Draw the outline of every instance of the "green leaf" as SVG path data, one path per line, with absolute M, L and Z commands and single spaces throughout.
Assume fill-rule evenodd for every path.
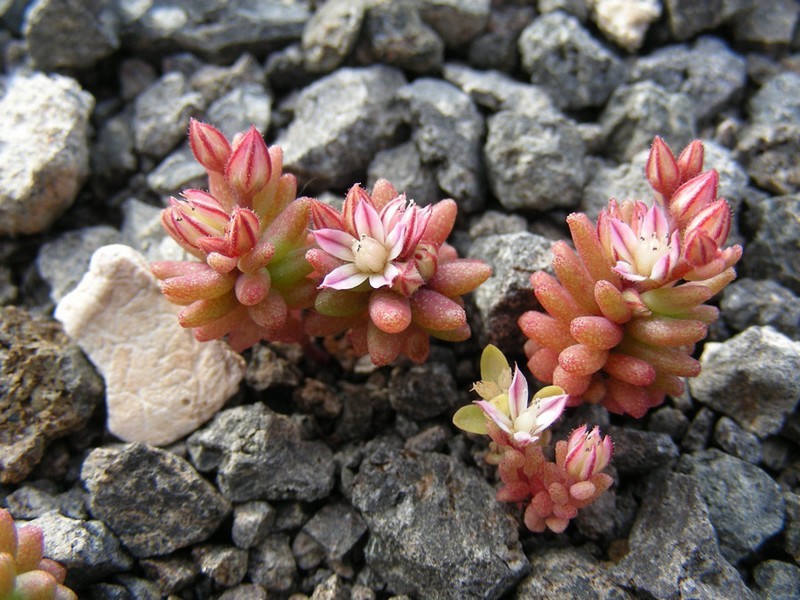
M 486 418 L 482 410 L 476 404 L 472 404 L 461 407 L 454 415 L 453 422 L 455 426 L 464 431 L 471 433 L 486 435 L 488 432 L 486 425 Z
M 489 344 L 483 351 L 480 363 L 481 375 L 482 381 L 487 381 L 498 382 L 503 371 L 510 368 L 508 361 L 500 350 L 496 346 Z
M 533 399 L 536 399 L 566 394 L 565 392 L 561 387 L 550 385 L 552 386 L 547 386 L 539 390 L 533 397 Z

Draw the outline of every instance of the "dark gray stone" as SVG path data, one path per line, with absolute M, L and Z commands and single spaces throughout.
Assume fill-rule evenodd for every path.
M 736 148 L 749 175 L 758 187 L 777 195 L 794 194 L 800 191 L 800 166 L 795 159 L 800 153 L 800 126 L 796 122 L 773 124 L 755 123 L 745 128 L 738 138 Z
M 800 194 L 770 198 L 751 204 L 748 216 L 750 226 L 755 232 L 753 241 L 748 245 L 742 269 L 748 276 L 774 279 L 791 290 L 796 294 L 800 294 L 800 222 L 795 218 L 800 212 Z
M 406 82 L 402 72 L 384 65 L 358 69 L 341 69 L 303 89 L 297 100 L 294 120 L 277 141 L 284 149 L 284 165 L 316 190 L 332 187 L 347 187 L 357 181 L 376 152 L 390 146 L 395 141 L 401 122 L 401 115 L 394 105 L 395 92 Z
M 650 81 L 643 81 L 630 85 L 623 85 L 616 89 L 609 100 L 600 118 L 606 143 L 606 151 L 609 156 L 621 162 L 628 161 L 635 156 L 637 152 L 650 147 L 655 131 L 674 148 L 682 150 L 696 135 L 695 119 L 692 103 L 686 95 L 679 93 L 673 93 Z
M 310 600 L 350 600 L 354 597 L 350 592 L 340 577 L 334 574 L 329 577 L 324 581 L 316 586 L 311 596 Z
M 192 556 L 201 573 L 209 577 L 217 584 L 224 587 L 232 587 L 241 583 L 247 573 L 248 553 L 244 550 L 230 546 L 216 545 L 203 545 L 192 548 Z
M 552 258 L 551 241 L 541 236 L 526 232 L 509 234 L 493 235 L 477 238 L 470 248 L 468 258 L 478 258 L 490 265 L 493 270 L 492 276 L 472 293 L 483 322 L 483 331 L 487 342 L 496 345 L 505 352 L 518 352 L 525 340 L 516 322 L 523 312 L 539 308 L 529 277 L 536 271 L 549 269 Z
M 424 164 L 414 141 L 409 141 L 394 147 L 378 152 L 369 164 L 367 180 L 367 187 L 371 189 L 379 178 L 388 179 L 400 193 L 405 193 L 408 199 L 413 199 L 419 206 L 425 206 L 437 202 L 441 197 L 434 170 L 431 166 Z
M 800 340 L 800 298 L 789 290 L 773 280 L 759 280 L 743 278 L 729 284 L 725 289 L 720 304 L 722 315 L 727 325 L 735 331 L 742 331 L 752 325 L 771 326 L 793 340 Z
M 267 600 L 267 592 L 263 587 L 257 584 L 243 584 L 225 591 L 218 598 L 218 600 Z
M 122 237 L 119 231 L 109 225 L 100 225 L 66 232 L 55 239 L 42 245 L 36 260 L 36 265 L 40 275 L 50 285 L 50 297 L 56 303 L 76 287 L 88 270 L 90 260 L 95 251 L 102 246 L 121 243 Z
M 505 110 L 537 116 L 543 113 L 557 113 L 550 96 L 541 87 L 520 82 L 505 74 L 495 71 L 481 71 L 459 63 L 447 63 L 444 67 L 443 74 L 444 78 L 460 88 L 472 98 L 475 103 L 493 112 Z
M 495 599 L 511 589 L 528 572 L 529 566 L 517 539 L 517 525 L 494 499 L 494 490 L 484 479 L 452 458 L 438 454 L 408 455 L 381 442 L 373 446 L 363 461 L 353 489 L 353 502 L 369 526 L 369 539 L 365 551 L 366 564 L 385 580 L 390 591 L 396 594 L 409 594 L 434 600 L 474 597 Z
M 616 582 L 640 595 L 671 600 L 689 597 L 708 600 L 721 599 L 739 600 L 755 598 L 732 565 L 726 561 L 720 552 L 715 531 L 709 518 L 708 508 L 698 491 L 699 482 L 694 477 L 675 473 L 664 479 L 657 479 L 654 486 L 645 497 L 629 539 L 630 551 L 611 571 Z
M 467 212 L 474 212 L 484 206 L 484 182 L 482 178 L 481 145 L 485 130 L 484 119 L 469 96 L 453 85 L 440 80 L 421 78 L 398 90 L 398 97 L 405 106 L 412 131 L 412 137 L 423 163 L 433 166 L 439 187 L 449 196 L 457 201 L 461 209 Z
M 444 41 L 448 48 L 457 48 L 467 44 L 484 31 L 490 14 L 490 0 L 415 0 L 418 4 L 422 17 L 437 33 Z
M 659 467 L 671 464 L 679 457 L 679 450 L 668 434 L 609 426 L 606 431 L 613 438 L 614 446 L 613 465 L 621 475 L 642 475 L 653 471 Z
M 57 322 L 34 317 L 22 307 L 0 307 L 0 426 L 0 483 L 17 483 L 26 478 L 43 457 L 47 445 L 53 440 L 83 428 L 103 396 L 103 381 L 76 345 L 71 342 Z
M 753 464 L 757 464 L 761 462 L 762 455 L 761 446 L 758 437 L 753 434 L 742 429 L 736 422 L 729 418 L 723 416 L 717 422 L 714 433 L 714 441 L 727 453 L 737 458 Z
M 643 148 L 644 152 L 636 154 L 632 160 L 618 165 L 595 157 L 588 157 L 585 162 L 585 170 L 589 175 L 589 179 L 583 191 L 580 207 L 591 220 L 595 221 L 600 212 L 607 207 L 610 199 L 615 198 L 619 200 L 640 200 L 647 201 L 655 195 L 644 176 L 644 167 L 648 150 Z
M 231 140 L 237 133 L 245 131 L 254 125 L 261 133 L 265 132 L 269 129 L 271 118 L 272 97 L 261 83 L 251 82 L 246 82 L 232 89 L 212 102 L 206 111 L 204 117 L 205 122 L 211 123 Z
M 800 122 L 800 74 L 788 71 L 779 74 L 767 81 L 749 101 L 749 112 L 753 122 L 768 125 L 790 124 Z
M 48 71 L 60 68 L 73 68 L 84 69 L 92 67 L 96 62 L 112 54 L 119 46 L 118 28 L 119 24 L 112 0 L 93 0 L 78 2 L 67 0 L 38 0 L 29 5 L 25 18 L 24 31 L 26 46 L 38 69 Z
M 120 581 L 130 593 L 133 599 L 138 600 L 161 600 L 161 595 L 160 590 L 157 584 L 142 578 L 124 574 L 116 575 L 116 579 Z
M 454 378 L 446 365 L 436 362 L 428 362 L 420 365 L 415 365 L 407 369 L 399 368 L 393 370 L 388 386 L 389 392 L 389 400 L 393 409 L 402 414 L 414 420 L 423 420 L 432 418 L 454 409 L 458 405 L 459 394 Z
M 250 53 L 245 53 L 238 58 L 235 63 L 229 66 L 222 66 L 210 64 L 203 64 L 189 75 L 189 84 L 192 89 L 201 93 L 207 103 L 212 103 L 238 89 L 255 84 L 263 89 L 266 82 L 266 76 L 264 70 L 255 58 Z M 214 125 L 222 130 L 229 137 L 245 128 L 241 127 L 233 131 L 225 130 L 224 125 L 215 121 L 211 121 Z
M 506 111 L 502 111 L 489 118 L 487 140 L 483 151 L 492 192 L 507 210 L 544 211 L 559 207 L 577 207 L 586 179 L 584 164 L 585 146 L 576 126 L 568 119 L 547 114 L 537 116 Z
M 436 452 L 443 451 L 447 442 L 452 436 L 451 431 L 440 425 L 434 425 L 417 433 L 406 439 L 404 445 L 404 449 L 414 452 L 420 453 L 425 452 Z
M 334 465 L 331 451 L 322 442 L 302 440 L 300 427 L 288 417 L 270 412 L 260 403 L 226 410 L 217 414 L 211 423 L 191 436 L 187 441 L 190 457 L 198 469 L 204 472 L 216 469 L 218 487 L 224 496 L 235 502 L 260 499 L 265 500 L 301 499 L 311 501 L 323 498 L 329 494 L 334 484 Z
M 680 444 L 682 450 L 686 452 L 696 452 L 706 448 L 710 440 L 714 423 L 716 417 L 714 412 L 703 406 L 693 418 Z
M 120 0 L 120 11 L 123 21 L 123 36 L 133 48 L 147 52 L 160 51 L 164 53 L 179 50 L 189 50 L 214 61 L 237 57 L 244 51 L 260 51 L 283 46 L 290 42 L 300 40 L 304 26 L 310 15 L 309 4 L 306 0 L 261 0 L 255 3 L 245 0 L 207 0 L 199 4 L 193 0 L 156 0 L 143 5 L 136 0 Z
M 785 516 L 785 505 L 779 485 L 760 468 L 715 449 L 710 449 L 703 452 L 682 456 L 677 468 L 682 472 L 690 474 L 696 479 L 699 492 L 708 506 L 710 519 L 719 538 L 720 551 L 727 560 L 735 564 L 757 550 L 763 542 L 782 530 Z
M 118 539 L 104 523 L 98 520 L 84 520 L 72 519 L 55 513 L 51 513 L 33 520 L 30 524 L 40 527 L 44 535 L 44 555 L 60 563 L 67 568 L 66 586 L 83 586 L 90 582 L 100 580 L 114 573 L 128 571 L 133 563 L 132 559 L 121 547 Z
M 117 180 L 135 171 L 138 165 L 138 161 L 134 152 L 134 139 L 132 125 L 132 111 L 128 110 L 106 119 L 100 126 L 97 136 L 91 148 L 91 163 L 93 176 L 109 181 Z
M 186 137 L 190 118 L 202 111 L 205 102 L 201 94 L 190 89 L 186 77 L 180 73 L 174 71 L 165 74 L 137 97 L 134 106 L 134 117 L 133 124 L 135 147 L 141 153 L 158 158 L 163 157 Z
M 302 37 L 302 47 L 305 66 L 309 71 L 317 73 L 327 73 L 334 70 L 344 61 L 355 45 L 362 27 L 366 3 L 361 1 L 353 2 L 349 0 L 331 0 L 317 7 L 313 15 L 306 23 Z
M 199 569 L 192 561 L 182 555 L 173 555 L 168 557 L 143 559 L 139 561 L 144 574 L 151 580 L 155 581 L 159 588 L 162 598 L 179 592 L 195 581 L 199 575 Z
M 800 562 L 800 495 L 785 490 L 783 494 L 786 508 L 786 522 L 784 540 L 784 549 L 796 562 Z
M 289 537 L 284 534 L 269 535 L 263 542 L 251 549 L 248 567 L 248 575 L 251 581 L 263 587 L 269 592 L 287 592 L 291 587 L 297 570 L 297 566 L 289 544 Z
M 329 563 L 335 563 L 341 561 L 355 546 L 367 530 L 367 526 L 361 516 L 349 504 L 337 503 L 325 506 L 316 513 L 303 527 L 302 531 L 320 544 Z
M 653 432 L 664 433 L 670 436 L 676 442 L 680 442 L 688 430 L 689 424 L 689 420 L 681 411 L 676 408 L 670 407 L 660 407 L 648 415 L 648 429 Z
M 529 555 L 532 574 L 525 578 L 517 588 L 513 597 L 517 600 L 527 600 L 533 598 L 576 598 L 596 600 L 633 600 L 635 596 L 614 582 L 608 573 L 608 568 L 585 548 L 560 548 L 555 549 L 541 549 Z
M 64 516 L 74 519 L 87 519 L 86 502 L 87 496 L 84 490 L 77 486 L 58 494 L 56 486 L 41 485 L 37 482 L 33 484 L 25 484 L 6 496 L 4 504 L 15 518 L 28 520 L 37 518 L 52 512 L 56 512 Z M 40 483 L 46 484 L 46 480 Z
M 692 107 L 698 120 L 705 121 L 713 119 L 724 108 L 741 97 L 747 80 L 746 63 L 744 58 L 730 50 L 726 43 L 715 37 L 703 36 L 691 47 L 684 45 L 668 46 L 636 60 L 629 76 L 629 81 L 651 80 L 673 93 L 682 93 L 692 100 Z
M 89 494 L 89 510 L 94 517 L 102 520 L 118 535 L 125 546 L 137 557 L 147 557 L 166 554 L 180 548 L 206 540 L 217 528 L 231 510 L 229 503 L 183 459 L 169 452 L 137 443 L 97 448 L 90 452 L 83 464 L 81 479 Z
M 520 215 L 514 215 L 492 210 L 488 210 L 474 218 L 469 229 L 469 235 L 473 239 L 484 236 L 517 233 L 527 231 L 527 222 L 525 218 Z
M 163 197 L 175 196 L 185 189 L 203 189 L 207 184 L 207 173 L 200 163 L 195 158 L 188 143 L 180 146 L 168 155 L 151 171 L 147 174 L 146 181 L 148 188 Z
M 702 2 L 697 2 L 693 0 L 665 0 L 665 4 L 670 30 L 674 38 L 678 40 L 687 40 L 701 32 L 716 28 L 723 22 L 723 6 L 726 0 L 709 0 Z
M 800 343 L 793 341 L 769 327 L 754 326 L 722 343 L 707 343 L 701 356 L 702 371 L 698 377 L 688 380 L 693 397 L 715 410 L 732 418 L 747 430 L 761 437 L 780 430 L 786 418 L 794 409 L 800 398 Z
M 315 569 L 320 565 L 325 558 L 325 550 L 316 540 L 301 530 L 293 539 L 291 548 L 298 568 L 305 571 L 309 571 Z
M 800 590 L 800 567 L 789 563 L 776 560 L 768 560 L 759 564 L 754 570 L 753 575 L 755 583 L 765 600 L 791 600 L 797 597 L 798 590 Z
M 303 382 L 303 374 L 297 366 L 282 356 L 267 344 L 259 344 L 254 347 L 249 358 L 245 375 L 248 386 L 258 391 L 262 391 L 277 387 L 297 387 Z
M 105 583 L 100 583 L 94 585 L 89 588 L 89 593 L 91 600 L 135 600 L 125 586 Z
M 358 47 L 357 55 L 362 64 L 383 63 L 417 74 L 435 73 L 440 70 L 443 62 L 445 45 L 443 41 L 432 28 L 425 23 L 421 17 L 416 3 L 386 0 L 374 2 L 367 11 L 363 28 L 363 43 Z
M 263 501 L 250 501 L 235 506 L 233 511 L 232 540 L 237 547 L 245 549 L 255 546 L 264 540 L 275 522 L 276 512 L 271 505 Z
M 477 69 L 485 70 L 494 69 L 506 72 L 512 72 L 517 68 L 519 61 L 517 42 L 520 32 L 532 21 L 536 14 L 535 8 L 531 6 L 504 4 L 495 4 L 492 8 L 485 32 L 474 39 L 469 47 L 468 62 Z
M 524 70 L 530 75 L 531 82 L 545 88 L 555 104 L 562 108 L 574 110 L 602 105 L 624 78 L 624 66 L 621 60 L 590 34 L 577 19 L 561 12 L 554 12 L 537 18 L 521 32 L 518 42 Z
M 773 0 L 769 2 L 752 1 L 748 10 L 743 11 L 738 14 L 736 19 L 732 20 L 734 38 L 739 44 L 750 45 L 757 45 L 766 49 L 773 49 L 785 47 L 791 44 L 796 31 L 800 7 L 795 0 Z

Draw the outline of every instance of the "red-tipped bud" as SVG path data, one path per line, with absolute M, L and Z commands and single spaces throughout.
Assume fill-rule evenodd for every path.
M 684 182 L 689 180 L 699 175 L 702 170 L 704 159 L 704 147 L 702 141 L 698 140 L 694 140 L 682 151 L 677 160 L 677 163 L 680 174 L 680 180 Z
M 645 174 L 652 188 L 668 199 L 681 183 L 679 167 L 672 152 L 662 138 L 656 136 L 651 147 L 650 153 L 647 160 Z
M 700 230 L 705 232 L 718 246 L 722 246 L 726 241 L 731 228 L 731 221 L 732 221 L 730 209 L 727 203 L 724 199 L 718 199 L 702 210 L 693 217 L 686 229 L 687 236 L 693 231 Z
M 231 146 L 223 134 L 212 126 L 191 118 L 189 128 L 189 138 L 191 148 L 198 162 L 209 171 L 223 173 L 231 154 Z
M 367 191 L 358 184 L 354 184 L 347 192 L 342 208 L 341 219 L 344 225 L 345 230 L 356 237 L 358 234 L 355 221 L 355 210 L 360 202 L 365 202 L 374 207 L 372 200 Z
M 271 176 L 271 163 L 267 146 L 258 130 L 253 125 L 242 137 L 237 140 L 225 170 L 225 177 L 229 185 L 237 192 L 241 206 L 250 207 L 253 196 L 266 186 Z
M 335 208 L 314 198 L 311 203 L 311 212 L 313 223 L 315 229 L 321 229 L 326 228 L 344 230 L 344 224 L 341 216 Z
M 255 246 L 258 240 L 260 225 L 259 217 L 253 211 L 246 209 L 235 209 L 230 223 L 230 227 L 228 235 L 229 239 L 229 248 L 233 256 L 241 256 L 252 250 Z
M 603 471 L 608 464 L 613 453 L 613 445 L 610 436 L 602 437 L 598 426 L 588 433 L 585 425 L 573 431 L 568 441 L 568 445 L 565 468 L 572 477 L 582 481 L 590 479 L 594 474 Z
M 695 215 L 716 200 L 717 196 L 718 175 L 715 170 L 710 170 L 699 175 L 681 185 L 669 201 L 669 210 L 679 227 L 683 228 Z
M 173 199 L 185 214 L 194 218 L 204 223 L 217 230 L 221 233 L 230 220 L 230 216 L 224 209 L 218 200 L 212 195 L 203 191 L 194 189 L 190 189 L 180 193 L 184 200 L 177 199 Z
M 194 247 L 200 247 L 198 243 L 201 240 L 210 236 L 215 236 L 219 234 L 218 230 L 198 220 L 191 217 L 187 217 L 184 212 L 179 206 L 172 205 L 162 212 L 162 224 L 165 230 L 175 239 L 183 245 Z

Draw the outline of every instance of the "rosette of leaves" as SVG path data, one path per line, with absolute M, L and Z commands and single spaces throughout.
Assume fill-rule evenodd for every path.
M 552 264 L 556 277 L 538 271 L 531 278 L 535 294 L 544 310 L 525 312 L 518 322 L 528 339 L 525 347 L 529 369 L 538 380 L 562 387 L 570 396 L 570 407 L 586 402 L 601 403 L 611 412 L 641 417 L 652 407 L 661 404 L 666 394 L 679 395 L 684 388 L 681 378 L 697 376 L 701 364 L 691 356 L 696 343 L 707 337 L 708 326 L 718 318 L 718 308 L 704 304 L 736 277 L 733 266 L 742 255 L 741 246 L 723 247 L 731 227 L 731 212 L 726 200 L 717 197 L 718 175 L 714 170 L 702 172 L 703 148 L 701 141 L 693 142 L 676 158 L 660 137 L 655 139 L 647 162 L 646 175 L 655 193 L 652 207 L 640 201 L 610 201 L 593 225 L 584 213 L 572 213 L 567 219 L 575 249 L 562 240 L 554 244 Z
M 422 208 L 402 196 L 387 180 L 378 180 L 371 194 L 357 184 L 346 195 L 341 212 L 319 201 L 312 201 L 313 231 L 318 247 L 307 251 L 306 258 L 313 266 L 319 289 L 312 312 L 306 316 L 306 331 L 313 336 L 331 336 L 346 332 L 356 353 L 369 356 L 375 365 L 386 365 L 402 354 L 417 362 L 423 362 L 429 354 L 431 337 L 449 341 L 463 341 L 471 335 L 461 296 L 473 290 L 490 276 L 492 270 L 483 261 L 459 258 L 455 249 L 446 242 L 455 222 L 457 208 L 454 200 L 447 200 Z
M 17 528 L 11 515 L 7 510 L 0 508 L 0 600 L 77 600 L 77 595 L 71 590 L 63 585 L 66 575 L 66 569 L 58 563 L 44 557 L 43 533 L 40 528 L 30 525 Z

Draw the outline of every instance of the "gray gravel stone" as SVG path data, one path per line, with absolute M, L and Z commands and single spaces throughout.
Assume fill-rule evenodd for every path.
M 713 428 L 716 417 L 714 412 L 706 407 L 702 407 L 693 418 L 686 432 L 681 441 L 680 447 L 685 452 L 696 452 L 705 449 L 708 445 L 711 438 Z
M 160 0 L 143 4 L 137 0 L 119 0 L 119 10 L 122 19 L 124 37 L 133 48 L 144 51 L 163 51 L 188 50 L 215 61 L 238 57 L 242 51 L 258 50 L 264 53 L 266 49 L 279 47 L 300 39 L 305 24 L 310 16 L 309 3 L 305 0 L 261 0 L 255 3 L 248 0 L 207 0 L 199 4 L 193 0 L 172 0 L 168 2 Z
M 264 540 L 275 522 L 276 512 L 271 505 L 263 501 L 250 501 L 235 506 L 233 511 L 232 540 L 237 547 L 245 549 L 253 547 Z
M 389 180 L 400 193 L 405 193 L 408 199 L 413 199 L 419 206 L 425 206 L 437 202 L 441 197 L 434 170 L 431 166 L 424 165 L 416 145 L 412 140 L 394 147 L 378 152 L 368 166 L 367 187 L 371 190 L 377 180 L 381 178 Z
M 601 211 L 607 207 L 610 199 L 615 198 L 619 200 L 634 199 L 650 202 L 654 194 L 645 177 L 644 172 L 645 162 L 638 160 L 642 155 L 638 154 L 629 162 L 625 162 L 617 165 L 605 160 L 592 157 L 587 158 L 585 162 L 585 168 L 590 177 L 583 191 L 580 208 L 594 222 Z
M 779 485 L 762 470 L 751 464 L 714 449 L 710 449 L 703 452 L 682 456 L 677 468 L 682 472 L 690 474 L 697 480 L 699 492 L 708 505 L 710 519 L 718 535 L 721 554 L 734 565 L 757 550 L 764 541 L 782 530 L 785 516 L 785 505 Z
M 770 326 L 796 341 L 800 341 L 800 298 L 789 290 L 773 280 L 759 280 L 743 278 L 729 284 L 724 290 L 720 305 L 725 322 L 735 331 L 742 331 L 751 325 Z
M 561 108 L 573 110 L 602 105 L 624 78 L 624 66 L 620 59 L 592 36 L 577 19 L 561 12 L 555 12 L 538 17 L 520 33 L 518 42 L 524 70 L 530 75 L 531 82 L 545 88 L 555 104 Z
M 643 81 L 630 85 L 623 85 L 616 89 L 609 100 L 600 118 L 606 143 L 606 151 L 609 156 L 621 162 L 628 161 L 640 151 L 650 146 L 655 131 L 674 148 L 682 150 L 696 135 L 695 119 L 692 103 L 685 94 L 671 93 L 661 86 L 650 81 Z
M 267 591 L 261 586 L 257 584 L 244 584 L 228 589 L 219 596 L 217 600 L 267 600 Z
M 124 177 L 136 170 L 138 163 L 134 150 L 134 139 L 132 125 L 132 110 L 126 110 L 105 120 L 100 126 L 95 140 L 91 147 L 91 163 L 93 176 L 109 181 L 118 181 L 120 177 Z
M 786 523 L 784 539 L 784 549 L 796 562 L 800 562 L 800 495 L 789 491 L 784 491 L 783 496 L 784 496 L 786 511 Z
M 785 47 L 792 43 L 800 14 L 800 7 L 795 0 L 773 0 L 769 2 L 762 2 L 754 1 L 749 3 L 749 9 L 738 14 L 736 19 L 731 21 L 734 38 L 737 43 L 747 45 L 757 45 L 767 49 Z
M 585 147 L 577 128 L 573 122 L 563 117 L 552 116 L 546 113 L 540 116 L 503 111 L 489 117 L 487 141 L 483 150 L 492 193 L 507 210 L 544 211 L 559 207 L 577 207 L 586 178 L 584 163 Z
M 204 64 L 189 74 L 189 84 L 192 89 L 201 93 L 207 103 L 211 103 L 239 88 L 247 88 L 251 83 L 263 87 L 266 82 L 266 76 L 264 70 L 254 56 L 248 53 L 243 53 L 231 66 L 223 66 L 211 64 Z M 242 130 L 230 131 L 223 129 L 223 133 L 230 136 Z M 221 125 L 215 122 L 215 126 L 219 127 Z
M 199 569 L 191 560 L 181 555 L 173 555 L 165 557 L 143 559 L 138 561 L 144 573 L 150 580 L 154 580 L 158 585 L 162 598 L 178 593 L 195 581 L 199 575 Z
M 302 531 L 320 544 L 324 551 L 324 555 L 333 568 L 337 562 L 342 561 L 347 554 L 352 551 L 354 547 L 367 531 L 367 526 L 359 513 L 348 504 L 340 503 L 325 505 L 304 525 Z
M 800 191 L 800 166 L 795 159 L 800 153 L 800 125 L 793 123 L 770 124 L 756 123 L 746 127 L 738 138 L 736 149 L 749 175 L 758 187 L 777 195 L 794 194 Z
M 168 155 L 151 171 L 146 175 L 146 182 L 151 191 L 164 197 L 178 195 L 183 189 L 203 189 L 207 184 L 207 173 L 200 163 L 195 158 L 188 144 L 183 144 Z
M 111 226 L 100 225 L 66 232 L 55 239 L 42 245 L 36 260 L 36 265 L 40 275 L 50 285 L 50 297 L 56 303 L 76 287 L 88 269 L 90 260 L 95 251 L 100 247 L 111 244 L 122 243 L 122 234 Z
M 235 502 L 260 499 L 265 500 L 301 499 L 305 501 L 317 500 L 328 495 L 334 484 L 334 466 L 332 452 L 322 442 L 302 440 L 299 426 L 288 417 L 268 411 L 261 403 L 226 410 L 217 414 L 211 423 L 191 436 L 187 441 L 190 458 L 200 471 L 216 470 L 218 487 L 224 496 Z
M 94 106 L 94 99 L 73 79 L 57 75 L 48 76 L 40 73 L 14 75 L 5 81 L 5 93 L 0 100 L 0 235 L 26 235 L 45 231 L 71 206 L 89 171 L 89 146 L 87 140 L 90 114 Z
M 366 14 L 363 30 L 363 41 L 359 46 L 356 53 L 359 61 L 364 64 L 383 63 L 417 74 L 434 73 L 440 71 L 443 62 L 445 46 L 443 41 L 432 28 L 423 21 L 418 10 L 419 3 L 373 0 Z
M 491 0 L 416 0 L 419 5 L 422 17 L 437 33 L 444 41 L 448 48 L 457 48 L 470 42 L 485 29 L 490 13 Z
M 693 477 L 682 474 L 672 474 L 669 478 L 659 480 L 645 497 L 629 539 L 630 551 L 611 571 L 617 583 L 638 594 L 662 599 L 677 600 L 681 598 L 748 600 L 755 598 L 732 565 L 728 563 L 720 552 L 716 534 L 709 518 L 709 511 L 698 490 L 699 482 Z
M 541 236 L 526 232 L 486 236 L 477 239 L 470 248 L 468 257 L 481 259 L 493 268 L 493 275 L 472 294 L 483 322 L 483 330 L 488 342 L 496 345 L 505 352 L 518 351 L 525 339 L 517 325 L 517 319 L 522 313 L 539 307 L 534 295 L 530 277 L 535 271 L 549 269 L 552 258 L 551 241 Z
M 593 556 L 587 548 L 569 548 L 539 549 L 529 556 L 532 574 L 525 578 L 517 588 L 513 597 L 517 600 L 528 600 L 532 598 L 581 598 L 599 600 L 632 600 L 636 596 L 614 583 L 607 571 L 607 567 Z
M 383 65 L 357 69 L 349 68 L 341 69 L 303 89 L 297 100 L 294 120 L 277 141 L 284 149 L 284 165 L 317 190 L 329 187 L 346 187 L 357 181 L 376 152 L 389 146 L 394 142 L 401 123 L 401 113 L 395 109 L 393 100 L 396 92 L 406 81 L 400 71 Z
M 360 0 L 331 0 L 319 6 L 306 24 L 302 36 L 302 47 L 305 66 L 310 72 L 327 73 L 338 67 L 346 58 L 355 45 L 362 27 L 367 2 Z
M 687 432 L 689 425 L 688 419 L 681 411 L 676 408 L 664 406 L 657 409 L 649 414 L 648 419 L 648 429 L 654 432 L 665 433 L 671 437 L 675 442 L 679 442 Z
M 44 552 L 46 556 L 60 563 L 68 569 L 66 585 L 82 585 L 102 579 L 112 574 L 129 570 L 134 562 L 121 547 L 118 539 L 101 520 L 81 520 L 69 518 L 55 513 L 51 513 L 31 521 L 30 524 L 40 527 L 44 535 Z
M 36 0 L 27 8 L 24 26 L 24 33 L 27 48 L 37 68 L 44 71 L 66 68 L 88 69 L 98 61 L 112 54 L 119 46 L 119 24 L 113 0 L 91 0 L 79 2 L 73 2 L 69 0 Z
M 679 457 L 679 450 L 668 434 L 609 426 L 606 431 L 614 440 L 614 448 L 613 463 L 618 472 L 623 475 L 642 475 L 653 471 L 657 468 L 674 462 Z
M 631 69 L 629 81 L 651 80 L 673 93 L 682 93 L 691 99 L 694 112 L 699 121 L 706 121 L 717 117 L 721 110 L 742 96 L 747 79 L 746 63 L 743 57 L 730 50 L 726 43 L 716 37 L 704 36 L 691 46 L 683 45 L 668 46 L 636 60 Z
M 474 597 L 495 599 L 511 589 L 528 572 L 529 566 L 517 539 L 517 526 L 494 499 L 494 491 L 485 479 L 450 457 L 438 454 L 408 455 L 381 442 L 373 446 L 363 461 L 353 489 L 353 502 L 369 526 L 369 539 L 365 551 L 366 564 L 384 579 L 392 593 L 413 595 L 434 600 Z
M 753 434 L 742 429 L 736 422 L 729 418 L 722 416 L 717 423 L 714 432 L 714 441 L 727 453 L 737 458 L 753 464 L 757 464 L 761 462 L 762 455 L 761 446 L 758 437 Z
M 469 46 L 468 62 L 477 69 L 485 70 L 494 69 L 506 72 L 514 72 L 518 66 L 519 58 L 517 43 L 520 32 L 532 21 L 536 14 L 535 8 L 531 6 L 507 4 L 495 4 L 492 8 L 486 28 L 486 32 L 475 38 Z
M 690 39 L 698 33 L 712 29 L 720 25 L 724 21 L 723 5 L 726 0 L 714 0 L 699 2 L 692 0 L 664 0 L 671 33 L 675 39 L 682 40 Z
M 474 218 L 469 229 L 469 234 L 472 239 L 484 236 L 493 235 L 517 233 L 527 231 L 527 222 L 525 218 L 520 215 L 514 215 L 492 210 L 488 210 Z
M 388 386 L 390 404 L 394 410 L 414 420 L 423 420 L 433 418 L 456 408 L 459 402 L 459 393 L 454 379 L 446 364 L 435 362 L 412 366 L 408 369 L 400 368 L 393 370 Z
M 204 120 L 211 123 L 230 139 L 240 132 L 247 130 L 250 126 L 254 126 L 262 133 L 269 129 L 271 118 L 272 97 L 261 83 L 251 82 L 246 82 L 235 87 L 211 103 L 204 115 Z
M 795 342 L 769 327 L 754 326 L 722 343 L 707 343 L 701 356 L 702 371 L 698 377 L 689 380 L 690 389 L 693 397 L 715 410 L 731 417 L 747 430 L 761 437 L 780 430 L 786 418 L 794 409 L 800 398 L 800 342 Z
M 59 324 L 54 321 L 35 318 L 22 307 L 0 307 L 0 483 L 16 483 L 26 478 L 43 456 L 47 445 L 53 440 L 83 428 L 102 397 L 103 382 L 77 346 L 70 341 Z
M 198 114 L 204 107 L 204 100 L 201 94 L 190 89 L 186 78 L 183 74 L 173 71 L 164 75 L 140 94 L 135 100 L 133 125 L 135 145 L 139 152 L 158 158 L 163 157 L 187 136 L 190 117 Z
M 229 503 L 183 459 L 169 452 L 141 444 L 136 443 L 117 446 L 96 448 L 90 452 L 83 464 L 81 479 L 89 494 L 89 510 L 94 517 L 102 520 L 118 535 L 125 546 L 137 557 L 147 557 L 166 554 L 180 548 L 206 540 L 217 528 L 231 510 Z
M 800 585 L 800 567 L 789 563 L 776 560 L 768 560 L 759 564 L 754 570 L 753 574 L 755 583 L 765 600 L 789 600 L 796 598 Z
M 263 587 L 269 592 L 285 592 L 291 588 L 297 570 L 297 566 L 290 546 L 288 536 L 284 534 L 269 535 L 264 541 L 250 551 L 250 556 L 248 566 L 248 575 L 251 581 Z
M 434 169 L 438 184 L 445 194 L 457 201 L 461 209 L 467 212 L 473 212 L 483 207 L 484 199 L 484 182 L 481 176 L 482 170 L 480 149 L 485 130 L 484 119 L 469 96 L 453 85 L 443 81 L 426 78 L 421 78 L 398 90 L 398 96 L 408 113 L 408 119 L 412 129 L 412 138 L 424 164 L 430 164 Z
M 32 485 L 24 484 L 13 492 L 5 497 L 4 503 L 15 519 L 31 520 L 54 512 L 73 519 L 88 519 L 86 508 L 87 495 L 83 489 L 77 486 L 59 494 L 55 485 L 46 485 L 47 480 L 40 482 L 36 482 Z
M 779 74 L 767 81 L 750 100 L 748 106 L 750 115 L 753 122 L 770 125 L 797 123 L 800 119 L 800 74 L 789 71 Z
M 244 550 L 230 546 L 216 545 L 203 545 L 192 548 L 192 555 L 201 573 L 209 577 L 217 584 L 224 587 L 232 587 L 241 583 L 246 574 L 248 561 L 248 553 Z

